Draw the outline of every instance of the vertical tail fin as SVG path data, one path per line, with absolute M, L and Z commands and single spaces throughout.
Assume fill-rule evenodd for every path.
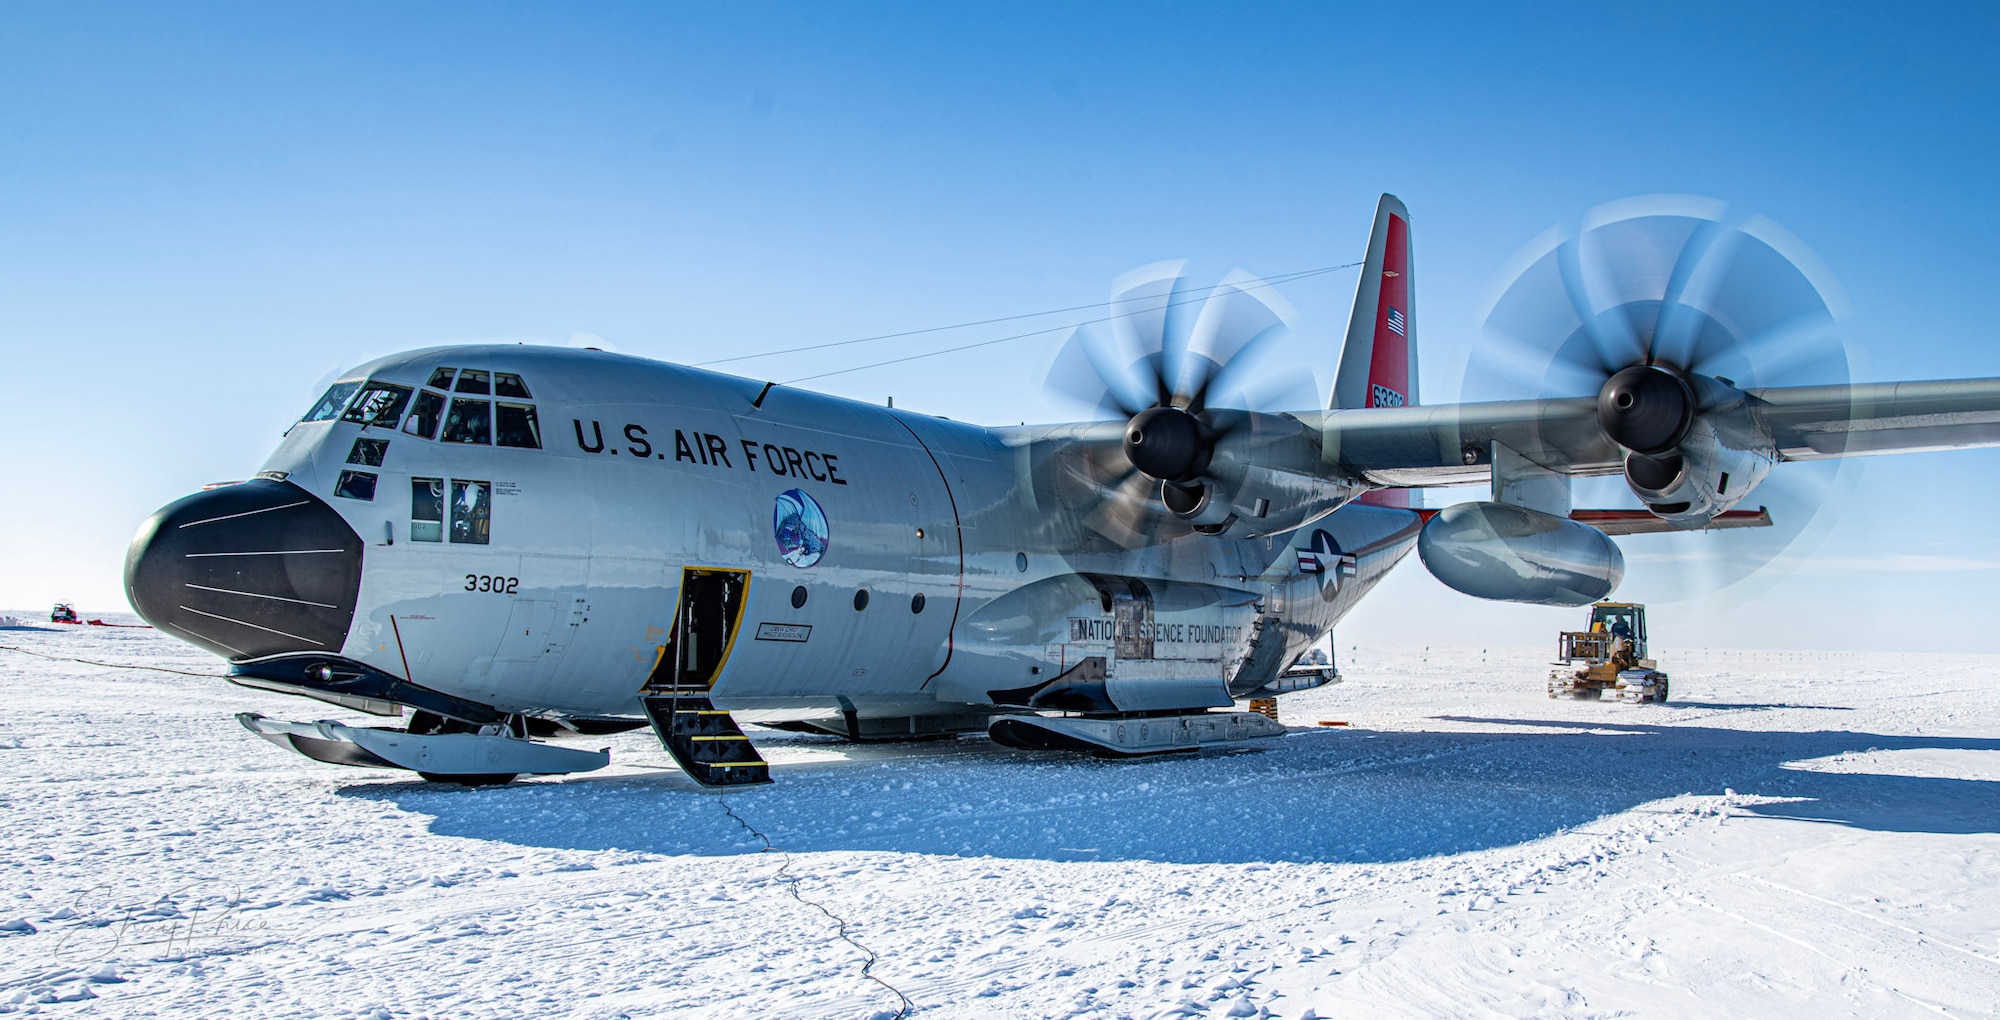
M 1418 353 L 1413 302 L 1414 292 L 1408 213 L 1403 203 L 1393 195 L 1383 194 L 1378 205 L 1330 403 L 1333 409 L 1418 405 Z
M 1408 212 L 1396 196 L 1384 193 L 1378 204 L 1330 404 L 1335 409 L 1418 405 L 1418 352 L 1413 301 L 1414 289 Z M 1399 488 L 1366 492 L 1360 499 L 1377 505 L 1411 507 L 1411 492 Z

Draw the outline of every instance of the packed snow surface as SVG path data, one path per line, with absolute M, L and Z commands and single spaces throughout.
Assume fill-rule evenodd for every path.
M 917 1017 L 1708 1016 L 1992 1016 L 2000 1001 L 2000 657 L 1664 651 L 1676 702 L 1665 707 L 1547 700 L 1545 649 L 1355 649 L 1340 646 L 1345 684 L 1283 699 L 1290 735 L 1259 750 L 1123 763 L 1012 751 L 979 739 L 869 748 L 752 728 L 774 765 L 775 785 L 723 795 L 698 790 L 645 731 L 584 742 L 614 749 L 610 770 L 473 791 L 429 785 L 406 773 L 345 769 L 282 752 L 238 727 L 233 712 L 380 723 L 332 706 L 235 687 L 210 677 L 126 670 L 0 651 L 0 1011 L 62 1016 L 459 1017 L 892 1017 L 908 1002 Z M 56 656 L 215 674 L 220 662 L 148 630 L 63 627 L 0 632 L 0 644 Z

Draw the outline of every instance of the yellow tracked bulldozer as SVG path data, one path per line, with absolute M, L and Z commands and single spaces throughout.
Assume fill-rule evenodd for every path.
M 1592 606 L 1587 629 L 1559 634 L 1559 659 L 1548 680 L 1548 697 L 1599 701 L 1608 691 L 1615 700 L 1637 703 L 1665 703 L 1669 695 L 1669 678 L 1649 656 L 1644 605 L 1601 601 Z

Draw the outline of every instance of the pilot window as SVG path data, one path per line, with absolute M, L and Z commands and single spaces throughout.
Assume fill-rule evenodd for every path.
M 412 392 L 409 387 L 371 381 L 342 415 L 343 421 L 393 429 L 399 421 Z
M 534 449 L 541 449 L 536 411 L 532 405 L 498 402 L 497 407 L 496 430 L 496 440 L 498 446 Z
M 405 432 L 426 439 L 435 439 L 446 399 L 443 395 L 424 389 L 417 394 L 410 414 L 402 426 Z
M 357 438 L 348 455 L 347 463 L 365 466 L 378 467 L 383 464 L 389 440 L 362 437 Z
M 409 534 L 412 541 L 423 542 L 441 542 L 443 538 L 444 504 L 444 478 L 412 478 L 412 504 Z
M 361 381 L 335 382 L 302 420 L 306 422 L 313 422 L 330 420 L 338 416 L 350 398 L 361 386 Z
M 379 476 L 370 472 L 343 470 L 338 478 L 335 490 L 336 496 L 365 501 L 373 501 Z
M 462 544 L 488 544 L 490 536 L 490 483 L 485 481 L 472 481 L 453 479 L 451 483 L 450 542 Z
M 533 397 L 521 374 L 441 367 L 435 369 L 425 385 L 429 388 L 417 391 L 408 417 L 401 427 L 405 433 L 446 442 L 540 450 L 542 446 L 536 406 L 525 402 Z M 488 395 L 525 401 L 492 402 L 480 398 Z
M 491 403 L 485 400 L 454 398 L 450 404 L 450 411 L 444 422 L 441 439 L 446 442 L 486 445 L 491 444 L 490 425 Z

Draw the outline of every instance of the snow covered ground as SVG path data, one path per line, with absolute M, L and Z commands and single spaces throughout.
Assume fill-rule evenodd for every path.
M 617 1016 L 888 1017 L 908 998 L 918 1017 L 1994 1015 L 2000 996 L 2000 656 L 1664 652 L 1678 703 L 1666 707 L 1549 701 L 1542 695 L 1546 649 L 1396 651 L 1340 646 L 1345 685 L 1283 699 L 1290 736 L 1260 751 L 1125 763 L 1040 756 L 972 740 L 884 749 L 756 731 L 775 766 L 775 786 L 721 796 L 696 790 L 646 732 L 611 737 L 612 769 L 482 791 L 436 788 L 403 774 L 341 769 L 281 752 L 237 727 L 231 712 L 365 721 L 339 709 L 199 678 L 0 655 L 0 1011 L 60 1016 Z M 219 662 L 149 630 L 0 630 L 0 643 L 45 653 L 213 673 Z

